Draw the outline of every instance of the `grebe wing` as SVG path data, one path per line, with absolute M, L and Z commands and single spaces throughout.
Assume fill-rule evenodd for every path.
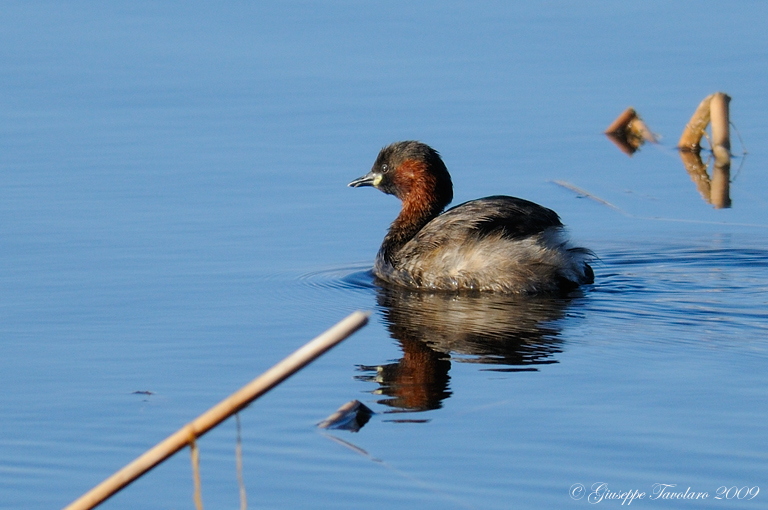
M 464 237 L 471 233 L 481 238 L 490 235 L 500 235 L 504 238 L 515 239 L 536 235 L 550 228 L 559 228 L 563 226 L 558 216 L 554 211 L 524 199 L 506 196 L 492 196 L 467 202 L 451 208 L 428 223 L 418 234 L 421 241 L 425 241 L 427 237 L 434 237 L 437 242 L 444 242 L 448 239 L 456 239 Z

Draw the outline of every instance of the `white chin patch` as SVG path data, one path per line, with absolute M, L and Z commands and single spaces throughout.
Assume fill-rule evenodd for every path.
M 383 176 L 382 175 L 378 175 L 374 178 L 373 182 L 373 186 L 376 187 L 378 187 L 381 182 L 383 178 Z

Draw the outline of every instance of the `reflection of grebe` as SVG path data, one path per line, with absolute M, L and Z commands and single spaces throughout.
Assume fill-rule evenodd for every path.
M 475 290 L 514 293 L 554 292 L 593 282 L 593 272 L 588 263 L 590 252 L 586 249 L 569 247 L 563 237 L 563 226 L 555 212 L 531 202 L 514 197 L 496 196 L 470 201 L 440 213 L 453 197 L 451 178 L 438 152 L 423 143 L 412 141 L 393 143 L 381 150 L 371 171 L 366 175 L 350 183 L 352 187 L 373 186 L 387 194 L 393 194 L 403 201 L 401 213 L 392 224 L 377 255 L 374 272 L 382 280 L 406 287 L 439 290 Z
M 570 303 L 569 299 L 544 296 L 527 297 L 488 293 L 457 295 L 416 291 L 394 287 L 383 287 L 378 292 L 377 301 L 383 312 L 385 321 L 392 337 L 399 340 L 416 340 L 447 357 L 464 362 L 520 367 L 554 363 L 554 355 L 561 352 L 560 325 L 557 321 L 565 317 L 566 309 Z
M 411 290 L 393 286 L 379 288 L 377 299 L 391 336 L 399 342 L 403 352 L 402 358 L 395 363 L 376 366 L 362 366 L 362 370 L 370 373 L 357 378 L 378 383 L 377 393 L 389 397 L 378 402 L 401 410 L 422 411 L 440 408 L 443 400 L 452 395 L 449 388 L 451 360 L 494 365 L 489 370 L 509 372 L 535 371 L 539 365 L 557 363 L 555 356 L 562 351 L 558 320 L 564 317 L 571 300 L 547 296 L 522 296 L 493 293 L 455 294 Z

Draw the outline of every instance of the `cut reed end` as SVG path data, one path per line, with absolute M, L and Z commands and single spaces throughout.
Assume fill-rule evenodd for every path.
M 609 126 L 604 132 L 604 134 L 616 134 L 626 130 L 628 126 L 634 119 L 638 118 L 638 115 L 633 107 L 629 107 L 621 113 Z
M 609 126 L 604 133 L 621 151 L 630 156 L 635 152 L 646 142 L 657 143 L 657 138 L 650 130 L 634 109 L 635 108 L 629 107 L 620 114 Z

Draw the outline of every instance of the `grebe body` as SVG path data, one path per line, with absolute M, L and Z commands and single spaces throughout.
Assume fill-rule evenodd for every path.
M 454 291 L 490 291 L 510 293 L 550 293 L 573 289 L 579 285 L 593 283 L 593 272 L 588 263 L 593 254 L 587 249 L 569 246 L 560 220 L 556 212 L 529 201 L 509 196 L 493 196 L 470 201 L 442 212 L 453 196 L 451 177 L 437 151 L 420 142 L 406 141 L 392 144 L 382 149 L 369 173 L 348 185 L 353 187 L 372 186 L 386 193 L 396 195 L 403 203 L 402 210 L 390 227 L 378 253 L 373 271 L 377 277 L 388 283 L 416 289 Z

